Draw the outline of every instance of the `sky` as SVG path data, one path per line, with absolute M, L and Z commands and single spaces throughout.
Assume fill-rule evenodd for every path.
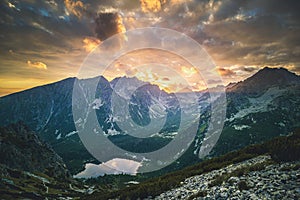
M 183 33 L 197 41 L 208 53 L 214 61 L 217 71 L 222 77 L 224 84 L 240 81 L 250 76 L 265 66 L 272 67 L 284 67 L 293 72 L 300 74 L 300 11 L 300 1 L 292 0 L 139 0 L 125 0 L 121 1 L 107 0 L 48 0 L 44 1 L 34 0 L 1 0 L 0 6 L 0 96 L 63 79 L 69 77 L 77 76 L 81 65 L 89 53 L 98 45 L 115 34 L 138 28 L 151 27 L 169 28 Z M 175 79 L 171 81 L 167 74 L 152 66 L 137 69 L 119 60 L 107 73 L 107 78 L 110 80 L 118 76 L 136 76 L 141 79 L 152 82 L 156 81 L 161 88 L 171 91 L 177 91 L 180 87 L 181 82 Z M 200 90 L 204 87 L 202 81 L 197 78 L 197 71 L 191 66 L 183 64 L 177 67 L 179 75 L 189 79 L 194 90 Z M 141 57 L 154 53 L 145 51 L 135 54 Z M 152 59 L 158 59 L 154 55 Z

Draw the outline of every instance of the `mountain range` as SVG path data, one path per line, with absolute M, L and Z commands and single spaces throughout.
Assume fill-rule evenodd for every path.
M 209 157 L 221 155 L 248 145 L 268 140 L 276 136 L 287 134 L 300 125 L 300 77 L 283 68 L 276 69 L 264 68 L 249 78 L 241 82 L 231 84 L 226 87 L 227 110 L 224 128 L 216 145 L 210 153 Z M 115 144 L 128 151 L 141 152 L 153 151 L 162 147 L 170 142 L 176 135 L 180 120 L 180 106 L 175 94 L 160 90 L 158 86 L 143 82 L 135 78 L 122 77 L 114 79 L 110 82 L 103 77 L 96 77 L 99 81 L 97 86 L 93 104 L 90 106 L 95 110 L 100 125 L 109 139 Z M 4 126 L 21 121 L 38 134 L 42 141 L 48 143 L 53 150 L 60 156 L 73 175 L 83 170 L 85 163 L 99 163 L 86 149 L 80 139 L 74 122 L 72 108 L 72 99 L 73 89 L 76 78 L 69 78 L 61 81 L 23 91 L 0 98 L 0 125 Z M 143 85 L 130 97 L 129 114 L 135 123 L 144 126 L 150 123 L 150 117 L 160 119 L 161 113 L 167 113 L 167 119 L 162 129 L 147 138 L 135 138 L 122 131 L 116 122 L 118 118 L 112 115 L 112 109 L 123 109 L 119 107 L 112 108 L 111 99 L 116 85 L 121 79 L 123 84 L 119 93 L 122 98 L 126 98 L 126 92 L 134 82 Z M 198 154 L 207 130 L 210 117 L 210 107 L 212 100 L 208 91 L 197 92 L 198 103 L 197 107 L 201 109 L 199 126 L 195 139 L 190 147 L 177 162 L 170 166 L 170 170 L 181 168 L 200 161 Z M 81 81 L 87 85 L 94 79 L 88 79 Z M 149 129 L 155 129 L 155 125 Z

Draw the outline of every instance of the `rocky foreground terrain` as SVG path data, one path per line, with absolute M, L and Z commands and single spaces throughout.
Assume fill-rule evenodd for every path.
M 227 166 L 227 167 L 212 171 L 208 173 L 188 178 L 181 182 L 181 186 L 165 192 L 153 198 L 149 197 L 146 199 L 221 199 L 237 199 L 235 200 L 245 199 L 300 199 L 300 161 L 295 162 L 277 163 L 273 162 L 270 156 L 263 155 L 239 163 Z

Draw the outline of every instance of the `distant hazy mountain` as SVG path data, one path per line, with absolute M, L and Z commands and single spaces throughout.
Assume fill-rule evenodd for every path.
M 300 77 L 284 69 L 275 69 L 265 68 L 242 82 L 231 84 L 227 91 L 227 110 L 225 126 L 220 138 L 211 155 L 218 155 L 254 143 L 260 142 L 281 134 L 287 134 L 296 127 L 299 127 L 300 109 Z M 180 107 L 174 94 L 169 94 L 161 90 L 157 86 L 142 82 L 135 78 L 120 77 L 110 82 L 101 76 L 98 83 L 94 101 L 90 108 L 95 109 L 100 124 L 109 139 L 119 146 L 130 151 L 145 152 L 158 149 L 170 142 L 176 134 L 180 119 Z M 0 98 L 0 125 L 5 125 L 22 120 L 33 130 L 35 130 L 44 141 L 48 142 L 63 159 L 72 173 L 78 172 L 85 162 L 91 162 L 95 159 L 89 154 L 81 142 L 76 131 L 72 113 L 72 95 L 75 78 L 70 78 L 55 83 L 42 86 Z M 138 89 L 130 98 L 129 113 L 136 124 L 145 125 L 149 123 L 149 116 L 159 118 L 162 112 L 167 112 L 167 120 L 163 129 L 149 138 L 142 139 L 129 136 L 120 129 L 116 123 L 119 119 L 112 115 L 112 109 L 122 109 L 122 107 L 111 108 L 111 97 L 117 83 L 121 79 L 124 86 L 117 89 L 120 97 L 126 99 L 126 91 L 132 83 L 140 82 L 143 86 Z M 197 93 L 201 117 L 198 133 L 192 146 L 185 154 L 180 164 L 187 165 L 197 161 L 197 156 L 210 118 L 210 96 L 206 91 Z M 88 86 L 94 79 L 87 79 L 82 82 Z

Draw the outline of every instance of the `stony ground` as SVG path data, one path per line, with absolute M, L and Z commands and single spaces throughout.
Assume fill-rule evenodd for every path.
M 284 163 L 280 164 L 272 162 L 270 156 L 260 156 L 258 157 L 217 170 L 212 171 L 208 173 L 188 178 L 183 182 L 182 182 L 180 187 L 167 191 L 156 197 L 153 199 L 220 199 L 218 200 L 227 199 L 237 200 L 248 199 L 300 199 L 300 161 L 298 162 Z M 240 172 L 244 172 L 239 176 L 229 176 L 238 174 Z M 246 173 L 242 170 L 248 170 Z M 152 199 L 150 196 L 148 199 Z

